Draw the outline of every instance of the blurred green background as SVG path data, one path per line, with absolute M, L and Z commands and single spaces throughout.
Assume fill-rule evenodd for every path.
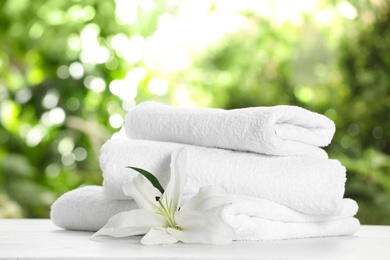
M 351 1 L 329 0 L 316 1 L 304 0 L 285 1 L 279 0 L 257 1 L 231 0 L 217 1 L 85 0 L 60 1 L 54 0 L 0 0 L 0 218 L 37 218 L 48 217 L 51 203 L 62 194 L 81 185 L 101 184 L 102 179 L 98 161 L 100 146 L 122 127 L 125 113 L 139 102 L 150 100 L 184 106 L 219 107 L 228 109 L 252 106 L 269 106 L 281 104 L 297 105 L 326 115 L 337 123 L 337 131 L 332 143 L 327 149 L 331 158 L 339 159 L 348 169 L 346 195 L 358 201 L 360 208 L 358 217 L 363 224 L 390 224 L 390 3 L 386 0 L 361 0 Z

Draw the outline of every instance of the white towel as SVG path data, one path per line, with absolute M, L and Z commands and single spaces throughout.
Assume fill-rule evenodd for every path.
M 335 214 L 339 213 L 344 192 L 344 186 L 346 179 L 346 171 L 339 161 L 326 159 L 294 156 L 283 157 L 273 156 L 194 146 L 187 146 L 187 176 L 184 194 L 192 195 L 198 192 L 199 187 L 210 185 L 215 185 L 223 187 L 231 194 L 238 194 L 267 199 L 284 205 L 307 214 Z M 130 166 L 143 168 L 155 174 L 165 188 L 170 175 L 170 154 L 184 145 L 180 144 L 139 140 L 113 139 L 106 142 L 101 149 L 100 163 L 104 178 L 103 184 L 105 196 L 112 199 L 129 199 L 123 194 L 122 187 L 123 183 L 130 180 L 136 175 L 134 171 L 125 167 Z
M 232 204 L 224 208 L 225 215 L 230 216 L 246 215 L 250 217 L 255 217 L 273 221 L 305 223 L 310 222 L 323 222 L 347 218 L 355 215 L 358 210 L 358 205 L 354 200 L 346 198 L 342 200 L 340 213 L 337 215 L 320 215 L 306 214 L 292 209 L 286 206 L 264 199 L 245 196 L 234 194 L 236 195 L 231 195 L 232 199 Z
M 342 213 L 338 216 L 325 216 L 307 215 L 270 201 L 233 195 L 233 203 L 224 207 L 221 212 L 221 217 L 230 225 L 235 229 L 236 233 L 234 240 L 272 240 L 329 236 L 350 235 L 356 232 L 359 227 L 359 222 L 353 217 L 357 211 L 357 203 L 349 199 L 344 199 L 342 205 Z M 96 231 L 103 227 L 107 222 L 110 217 L 120 212 L 131 210 L 137 208 L 136 204 L 134 200 L 110 200 L 105 198 L 102 191 L 102 187 L 96 186 L 86 186 L 69 192 L 64 194 L 52 205 L 51 212 L 51 218 L 54 224 L 62 228 L 73 230 Z
M 85 186 L 65 193 L 52 204 L 50 215 L 52 222 L 56 225 L 63 228 L 71 230 L 96 231 L 105 225 L 110 217 L 118 213 L 134 209 L 137 205 L 131 200 L 107 200 L 103 194 L 101 186 Z
M 236 233 L 234 239 L 238 241 L 242 240 L 246 241 L 255 240 L 261 240 L 265 241 L 270 240 L 279 240 L 303 238 L 323 237 L 336 236 L 351 235 L 357 232 L 360 226 L 359 220 L 353 217 L 345 218 L 332 221 L 308 223 L 304 223 L 282 222 L 250 217 L 246 215 L 241 215 L 234 218 L 234 220 L 223 216 L 224 221 L 233 227 Z
M 127 136 L 131 139 L 150 140 L 182 143 L 208 147 L 214 147 L 282 156 L 299 155 L 327 158 L 326 152 L 320 148 L 329 144 L 335 132 L 334 122 L 322 115 L 294 106 L 257 107 L 229 110 L 206 108 L 179 108 L 152 102 L 143 102 L 127 113 L 125 121 L 125 128 Z

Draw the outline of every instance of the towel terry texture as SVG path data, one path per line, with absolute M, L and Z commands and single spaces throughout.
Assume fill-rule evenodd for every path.
M 299 107 L 293 106 L 255 107 L 231 110 L 208 108 L 179 108 L 152 102 L 143 102 L 127 113 L 125 120 L 125 128 L 127 136 L 131 139 L 150 140 L 181 143 L 210 147 L 229 149 L 281 156 L 296 155 L 327 158 L 326 152 L 320 148 L 329 144 L 335 132 L 335 126 L 333 121 L 322 115 Z
M 234 240 L 271 240 L 350 235 L 358 230 L 360 223 L 354 216 L 358 209 L 356 202 L 349 199 L 343 199 L 345 189 L 346 169 L 339 161 L 330 159 L 322 148 L 330 143 L 335 131 L 335 124 L 325 116 L 294 106 L 257 107 L 231 110 L 196 108 L 177 108 L 152 102 L 144 102 L 127 113 L 125 120 L 124 138 L 108 140 L 102 147 L 99 160 L 103 175 L 103 186 L 85 186 L 64 194 L 51 207 L 51 218 L 54 224 L 65 229 L 91 231 L 96 231 L 103 227 L 111 217 L 120 212 L 136 209 L 137 205 L 133 199 L 125 195 L 122 188 L 124 183 L 132 180 L 138 173 L 126 166 L 142 168 L 154 174 L 164 188 L 168 184 L 170 176 L 171 153 L 176 150 L 186 146 L 186 173 L 183 194 L 184 200 L 196 194 L 201 187 L 209 185 L 221 186 L 231 195 L 232 203 L 219 208 L 216 212 L 221 214 L 222 219 L 235 230 Z
M 232 204 L 226 206 L 221 209 L 221 218 L 234 228 L 236 232 L 234 240 L 276 240 L 298 238 L 350 235 L 354 233 L 359 229 L 359 223 L 357 219 L 353 218 L 357 211 L 357 204 L 353 200 L 347 199 L 343 199 L 341 212 L 339 216 L 311 215 L 305 214 L 293 210 L 277 203 L 262 199 L 250 198 L 244 196 L 232 195 Z M 86 186 L 64 194 L 52 205 L 51 216 L 53 223 L 62 228 L 73 230 L 96 231 L 103 227 L 107 223 L 108 219 L 119 212 L 131 210 L 137 208 L 135 201 L 131 199 L 125 200 L 111 200 L 106 198 L 103 193 L 102 187 L 98 186 Z
M 278 156 L 272 156 L 195 146 L 186 146 L 187 154 L 187 174 L 184 194 L 191 195 L 196 194 L 201 186 L 214 185 L 224 187 L 229 194 L 238 194 L 265 199 L 279 203 L 301 212 L 309 214 L 336 214 L 340 212 L 346 178 L 346 169 L 336 160 L 309 157 L 291 156 L 282 157 Z M 122 187 L 123 183 L 130 180 L 138 174 L 125 166 L 131 166 L 143 168 L 153 173 L 161 182 L 164 187 L 168 182 L 170 169 L 170 156 L 173 151 L 185 145 L 182 144 L 150 141 L 119 139 L 112 139 L 105 143 L 101 150 L 100 163 L 104 178 L 103 184 L 105 196 L 112 199 L 129 199 L 123 194 Z

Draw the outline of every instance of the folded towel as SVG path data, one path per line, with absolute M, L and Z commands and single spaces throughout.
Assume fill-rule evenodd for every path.
M 241 215 L 234 218 L 233 220 L 226 216 L 222 216 L 223 220 L 231 226 L 236 231 L 234 240 L 239 241 L 261 240 L 265 241 L 270 240 L 279 240 L 303 238 L 338 236 L 351 235 L 357 232 L 360 226 L 359 220 L 353 217 L 324 222 L 308 223 L 302 223 L 282 222 L 250 217 L 246 215 Z
M 273 240 L 312 237 L 347 235 L 355 233 L 359 227 L 359 222 L 353 216 L 357 211 L 357 203 L 349 199 L 344 199 L 342 205 L 342 213 L 338 216 L 325 216 L 307 215 L 270 201 L 233 195 L 232 197 L 233 201 L 231 205 L 224 206 L 221 211 L 221 217 L 230 225 L 235 229 L 236 233 L 234 240 Z M 69 192 L 64 194 L 52 205 L 51 212 L 51 218 L 54 224 L 62 228 L 73 230 L 96 231 L 103 227 L 107 222 L 110 217 L 120 212 L 135 209 L 137 206 L 134 200 L 109 200 L 103 195 L 102 187 L 96 186 L 86 186 Z
M 294 106 L 257 107 L 229 110 L 206 108 L 178 108 L 151 102 L 143 102 L 127 113 L 125 121 L 125 128 L 127 136 L 131 139 L 150 140 L 182 143 L 208 147 L 214 147 L 282 156 L 293 155 L 328 158 L 326 152 L 320 148 L 329 144 L 335 131 L 334 122 L 322 115 Z
M 223 187 L 231 194 L 238 194 L 267 199 L 284 205 L 307 214 L 336 214 L 340 212 L 346 178 L 346 171 L 339 161 L 326 159 L 305 157 L 289 156 L 283 157 L 273 156 L 194 146 L 187 146 L 187 176 L 184 194 L 192 195 L 198 192 L 199 187 L 210 185 L 215 185 Z M 170 154 L 184 145 L 180 144 L 139 140 L 113 139 L 106 142 L 101 149 L 100 163 L 104 179 L 103 184 L 105 196 L 112 199 L 127 199 L 122 190 L 123 183 L 130 180 L 136 175 L 134 171 L 125 167 L 130 166 L 143 168 L 154 174 L 164 187 L 168 183 L 170 168 Z
M 354 216 L 358 210 L 358 205 L 353 199 L 342 199 L 340 215 L 320 215 L 306 214 L 292 209 L 286 206 L 264 199 L 234 194 L 235 195 L 231 195 L 232 199 L 232 203 L 224 208 L 225 215 L 230 216 L 246 215 L 250 217 L 255 217 L 272 221 L 305 223 L 310 222 L 323 222 L 341 219 L 343 219 Z

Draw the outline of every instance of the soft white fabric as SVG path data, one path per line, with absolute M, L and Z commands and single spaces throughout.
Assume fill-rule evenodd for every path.
M 126 134 L 131 139 L 150 140 L 183 143 L 207 147 L 213 147 L 260 153 L 264 154 L 285 156 L 292 155 L 301 155 L 315 157 L 327 158 L 326 152 L 320 148 L 329 144 L 335 132 L 335 126 L 332 120 L 320 114 L 294 106 L 255 107 L 231 110 L 208 108 L 179 108 L 152 102 L 143 102 L 126 114 L 125 125 Z
M 222 186 L 231 194 L 238 194 L 270 200 L 287 206 L 304 213 L 313 214 L 336 214 L 340 212 L 346 178 L 346 171 L 339 161 L 319 158 L 292 156 L 281 157 L 277 156 L 269 156 L 258 154 L 194 146 L 187 146 L 187 174 L 184 194 L 194 195 L 201 186 L 214 185 Z M 180 144 L 139 140 L 113 139 L 106 142 L 101 149 L 100 163 L 104 178 L 103 184 L 105 196 L 112 199 L 127 199 L 122 190 L 123 183 L 132 179 L 136 174 L 133 170 L 126 168 L 127 165 L 146 169 L 152 173 L 159 179 L 163 186 L 167 185 L 170 169 L 170 154 L 184 145 Z
M 224 220 L 236 230 L 235 240 L 272 240 L 329 236 L 350 235 L 356 232 L 359 227 L 359 222 L 353 218 L 357 211 L 357 203 L 349 199 L 344 199 L 342 205 L 342 213 L 338 216 L 325 216 L 309 215 L 298 212 L 276 203 L 262 199 L 251 198 L 233 195 L 233 203 L 221 209 L 221 215 Z M 69 192 L 64 194 L 52 205 L 51 214 L 51 218 L 54 224 L 65 229 L 89 231 L 97 231 L 105 225 L 110 217 L 120 212 L 131 210 L 137 208 L 136 204 L 134 200 L 110 200 L 105 198 L 102 191 L 102 187 L 96 186 L 86 186 Z
M 255 240 L 280 240 L 302 238 L 324 237 L 335 236 L 351 235 L 357 232 L 360 226 L 359 220 L 353 217 L 345 218 L 332 221 L 307 223 L 280 222 L 257 218 L 250 217 L 246 215 L 235 216 L 234 219 L 224 217 L 225 222 L 232 226 L 236 232 L 234 240 L 242 240 L 246 241 Z
M 63 228 L 73 230 L 92 231 L 96 231 L 105 225 L 110 217 L 120 212 L 134 209 L 137 205 L 131 200 L 110 200 L 106 199 L 102 191 L 102 186 L 85 186 L 65 193 L 52 204 L 50 215 L 52 222 L 56 225 Z
M 341 201 L 341 212 L 337 215 L 320 215 L 306 214 L 292 209 L 288 207 L 265 199 L 249 197 L 250 196 L 235 195 L 231 195 L 232 199 L 232 204 L 224 208 L 224 213 L 229 216 L 236 216 L 244 214 L 250 217 L 256 217 L 273 221 L 306 223 L 307 222 L 323 222 L 327 221 L 347 218 L 355 215 L 358 210 L 358 205 L 354 200 L 346 198 Z

